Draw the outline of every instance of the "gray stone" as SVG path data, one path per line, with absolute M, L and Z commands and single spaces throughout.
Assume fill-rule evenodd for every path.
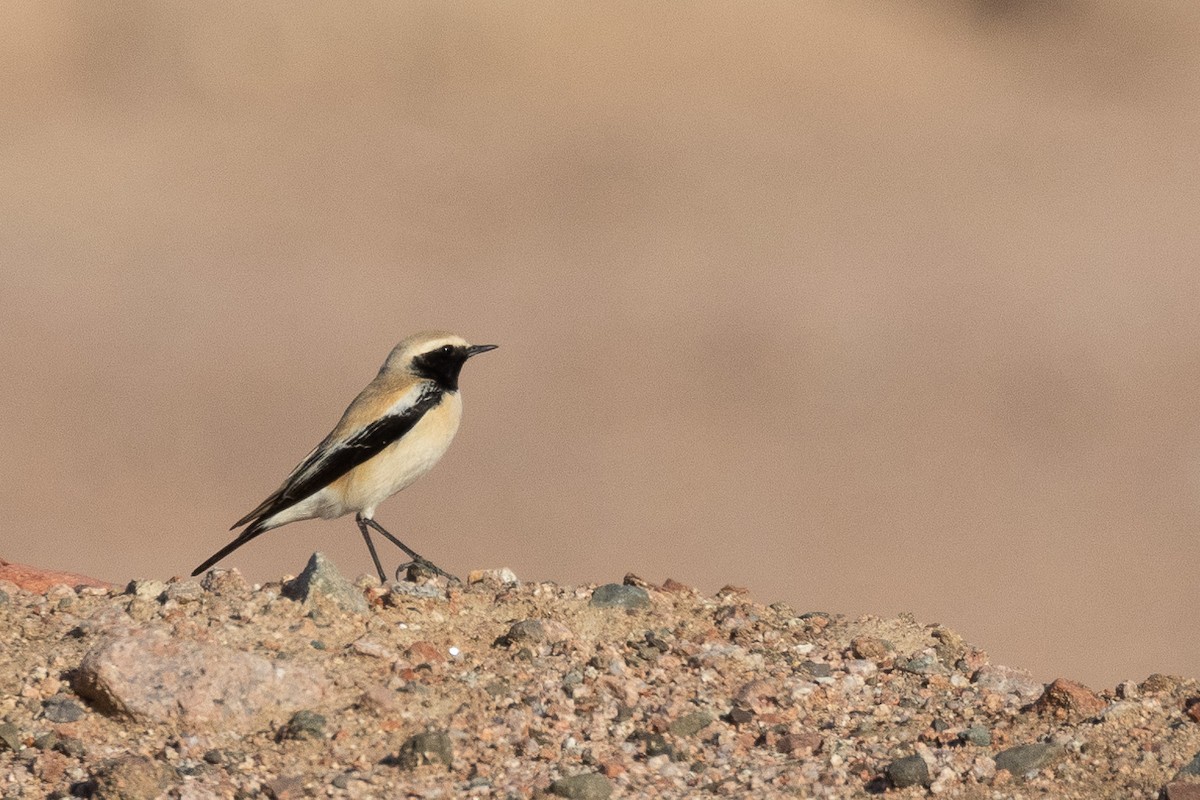
M 978 725 L 967 728 L 960 735 L 961 741 L 978 746 L 990 746 L 992 742 L 992 737 L 991 732 L 987 727 Z
M 319 739 L 324 737 L 326 721 L 324 716 L 314 711 L 305 709 L 294 713 L 281 733 L 280 738 L 289 739 Z
M 81 706 L 70 698 L 62 695 L 56 695 L 43 702 L 43 715 L 45 719 L 57 723 L 70 723 L 78 721 L 85 716 L 85 712 Z
M 903 788 L 919 785 L 928 786 L 931 782 L 927 764 L 921 756 L 915 754 L 893 761 L 886 769 L 886 773 L 889 780 L 896 788 Z
M 439 763 L 447 767 L 452 767 L 453 753 L 450 739 L 445 731 L 425 731 L 409 738 L 401 747 L 397 759 L 398 764 L 401 768 L 410 770 L 422 765 Z
M 1180 769 L 1175 778 L 1191 776 L 1200 776 L 1200 753 L 1197 753 L 1190 762 Z
M 643 587 L 621 584 L 605 584 L 594 590 L 590 602 L 591 607 L 622 607 L 632 609 L 648 607 L 650 603 L 649 593 Z
M 575 800 L 605 800 L 610 797 L 613 789 L 610 780 L 598 773 L 585 773 L 559 779 L 553 782 L 550 787 L 550 792 L 558 796 Z
M 995 759 L 996 770 L 1007 770 L 1015 777 L 1020 777 L 1049 765 L 1062 756 L 1064 751 L 1061 746 L 1049 743 L 1033 743 L 1009 748 L 999 753 Z
M 568 640 L 573 637 L 572 631 L 564 624 L 555 620 L 535 619 L 528 619 L 512 624 L 505 637 L 509 643 L 534 643 L 547 642 L 551 643 Z
M 2 589 L 0 589 L 0 605 L 5 605 L 10 602 L 10 598 L 9 594 Z
M 931 652 L 916 653 L 909 659 L 900 664 L 900 669 L 911 674 L 924 675 L 933 674 L 942 671 L 941 666 L 935 654 Z
M 7 749 L 15 752 L 21 749 L 22 743 L 18 730 L 12 723 L 0 723 L 0 751 Z
M 699 710 L 687 714 L 672 721 L 668 727 L 668 732 L 675 736 L 684 737 L 692 736 L 700 732 L 714 721 L 714 717 L 709 711 Z
M 239 730 L 248 729 L 265 716 L 279 716 L 319 704 L 329 687 L 326 677 L 308 668 L 210 644 L 201 644 L 172 636 L 168 630 L 141 628 L 115 634 L 101 640 L 86 653 L 76 673 L 75 690 L 101 711 L 137 720 L 172 721 Z
M 333 563 L 326 558 L 323 553 L 316 552 L 310 558 L 305 568 L 298 577 L 285 586 L 285 594 L 308 605 L 328 601 L 344 611 L 352 613 L 367 613 L 369 608 L 363 593 L 342 575 Z

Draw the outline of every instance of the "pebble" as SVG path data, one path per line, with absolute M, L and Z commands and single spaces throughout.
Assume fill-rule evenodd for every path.
M 168 766 L 143 755 L 128 755 L 105 763 L 96 773 L 95 797 L 115 800 L 150 800 L 159 796 L 169 785 L 172 770 Z
M 68 723 L 77 722 L 85 716 L 85 711 L 80 705 L 70 698 L 62 695 L 56 695 L 43 702 L 43 715 L 45 719 L 57 723 Z
M 978 746 L 985 747 L 990 746 L 992 742 L 992 736 L 991 732 L 987 727 L 976 725 L 965 729 L 960 735 L 960 740 L 966 743 Z
M 339 572 L 334 564 L 320 552 L 314 552 L 301 574 L 285 585 L 285 594 L 308 605 L 317 604 L 328 601 L 342 610 L 350 613 L 365 614 L 368 610 L 368 604 L 361 590 L 356 587 Z
M 22 746 L 22 742 L 17 727 L 10 723 L 5 722 L 0 724 L 0 751 L 6 748 L 14 752 L 20 750 Z
M 647 590 L 639 586 L 611 583 L 597 587 L 592 594 L 589 605 L 600 608 L 619 607 L 634 609 L 647 607 L 651 604 Z
M 904 788 L 917 785 L 928 786 L 930 781 L 928 766 L 923 758 L 918 753 L 893 761 L 886 769 L 886 773 L 890 782 L 897 788 Z
M 500 586 L 515 584 L 519 584 L 519 580 L 515 573 L 508 567 L 477 570 L 468 573 L 467 585 L 482 584 L 490 584 Z
M 317 739 L 324 738 L 326 722 L 326 718 L 321 714 L 311 710 L 306 709 L 295 712 L 280 733 L 280 739 Z
M 556 620 L 542 619 L 527 619 L 513 624 L 505 635 L 508 644 L 522 643 L 540 643 L 545 642 L 552 643 L 570 640 L 573 636 L 572 631 L 563 623 Z
M 138 598 L 154 601 L 159 600 L 166 593 L 167 585 L 163 581 L 150 579 L 152 580 L 139 580 L 131 581 L 127 586 L 125 593 L 133 595 Z
M 1063 679 L 1058 679 L 1046 687 L 1042 695 L 1034 704 L 1035 710 L 1041 713 L 1058 713 L 1095 715 L 1103 711 L 1107 703 L 1081 683 Z
M 555 795 L 573 800 L 605 800 L 611 796 L 613 789 L 612 785 L 608 778 L 598 773 L 584 773 L 556 780 L 550 784 L 550 792 Z
M 1000 770 L 1006 770 L 1017 778 L 1042 768 L 1054 762 L 1064 754 L 1064 748 L 1060 745 L 1049 743 L 1032 743 L 1009 748 L 999 753 L 995 758 L 995 769 Z
M 401 746 L 397 759 L 398 764 L 402 769 L 411 770 L 419 766 L 438 763 L 451 768 L 453 761 L 453 753 L 451 741 L 446 732 L 432 730 L 419 733 L 411 737 Z
M 685 737 L 693 736 L 711 724 L 715 718 L 709 711 L 699 710 L 687 714 L 672 721 L 668 727 L 668 731 L 674 736 Z
M 1012 694 L 1024 700 L 1032 701 L 1041 696 L 1044 690 L 1044 685 L 1033 679 L 1031 674 L 1026 670 L 999 665 L 986 665 L 977 669 L 972 678 L 972 683 L 980 688 L 1002 694 Z

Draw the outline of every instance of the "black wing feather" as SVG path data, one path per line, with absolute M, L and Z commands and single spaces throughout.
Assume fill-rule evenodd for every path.
M 261 524 L 268 518 L 316 493 L 354 468 L 378 454 L 409 432 L 429 410 L 437 406 L 443 398 L 443 391 L 434 385 L 422 391 L 415 402 L 401 413 L 387 415 L 366 426 L 344 443 L 328 450 L 319 447 L 293 473 L 294 477 L 269 497 L 253 511 L 232 527 L 236 528 L 248 522 L 252 523 L 236 539 L 202 564 L 192 575 L 199 573 L 234 550 L 267 530 Z

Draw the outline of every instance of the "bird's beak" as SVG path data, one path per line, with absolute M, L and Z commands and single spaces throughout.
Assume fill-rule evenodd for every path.
M 497 349 L 498 345 L 489 344 L 487 345 L 477 345 L 469 346 L 466 350 L 467 357 L 469 358 L 478 354 Z

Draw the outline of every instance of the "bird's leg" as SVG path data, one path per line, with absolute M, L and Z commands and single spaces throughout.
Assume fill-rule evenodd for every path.
M 355 520 L 366 543 L 373 561 L 378 573 L 382 585 L 386 587 L 388 581 L 373 543 L 370 537 L 367 524 L 370 520 L 365 520 L 360 514 L 356 516 Z
M 376 522 L 371 519 L 362 518 L 362 522 L 379 532 L 408 555 L 414 563 L 420 564 L 434 573 L 455 581 L 461 583 L 457 577 L 446 572 L 407 546 Z

